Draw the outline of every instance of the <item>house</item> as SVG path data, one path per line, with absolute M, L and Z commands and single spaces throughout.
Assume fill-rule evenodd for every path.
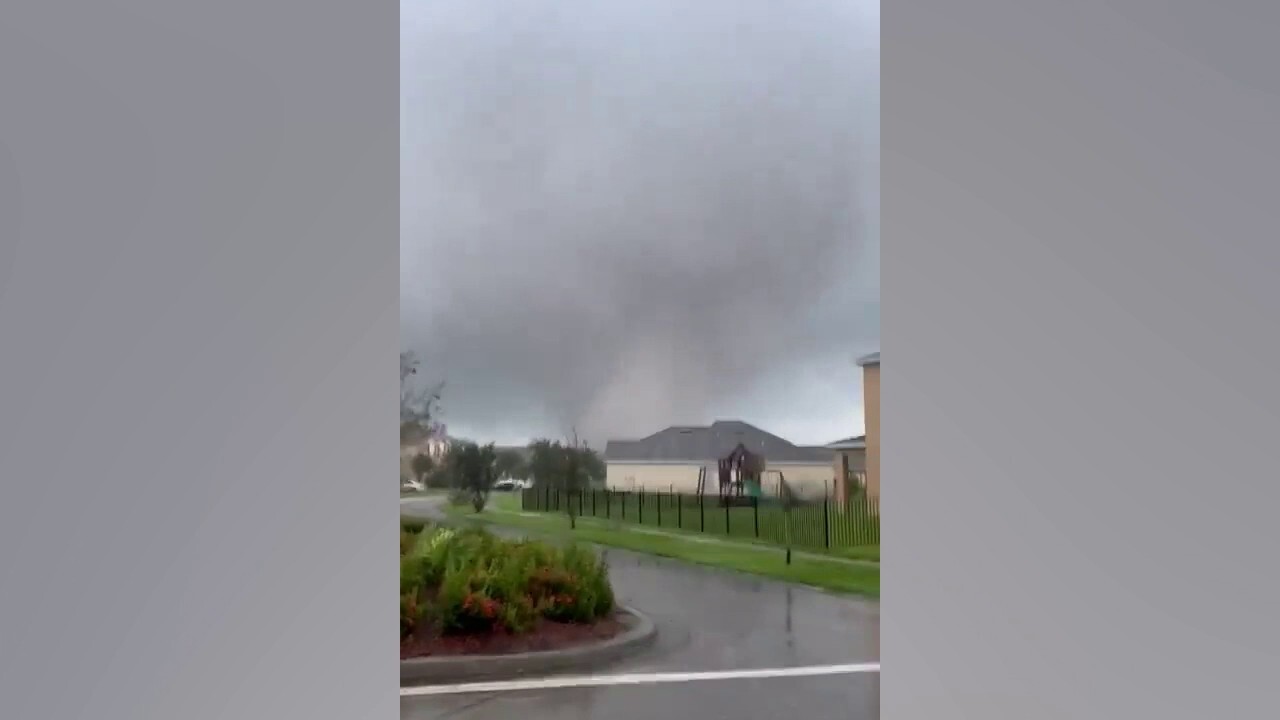
M 868 496 L 876 498 L 880 496 L 880 355 L 878 351 L 858 359 L 857 363 L 863 370 L 863 400 L 865 420 L 865 446 L 866 490 Z
M 409 433 L 402 437 L 400 448 L 400 474 L 402 478 L 413 478 L 412 465 L 413 458 L 420 454 L 429 456 L 438 463 L 443 461 L 453 441 L 447 434 L 447 427 L 442 424 L 432 426 L 429 430 Z
M 433 424 L 428 428 L 410 431 L 402 435 L 401 448 L 402 457 L 410 457 L 423 454 L 438 460 L 444 457 L 454 440 L 448 434 L 446 424 Z
M 833 488 L 832 450 L 822 446 L 799 446 L 747 423 L 735 420 L 718 420 L 708 426 L 674 426 L 637 440 L 612 440 L 607 443 L 604 454 L 607 487 L 616 490 L 643 490 L 714 494 L 719 492 L 719 472 L 721 464 L 745 452 L 763 460 L 764 471 L 760 479 L 760 491 L 765 494 L 777 494 L 779 474 L 801 496 L 819 497 Z
M 824 446 L 833 452 L 833 475 L 835 479 L 833 497 L 838 502 L 844 502 L 849 498 L 854 486 L 866 487 L 866 448 L 865 435 L 843 439 Z

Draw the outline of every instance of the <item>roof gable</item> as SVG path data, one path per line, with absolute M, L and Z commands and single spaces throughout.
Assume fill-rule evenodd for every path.
M 673 426 L 638 440 L 613 440 L 608 442 L 605 449 L 605 460 L 612 462 L 670 462 L 685 461 L 703 463 L 715 461 L 726 456 L 740 444 L 749 451 L 775 463 L 797 462 L 802 463 L 829 462 L 832 451 L 819 447 L 802 447 L 742 421 L 726 420 L 714 422 L 711 426 Z

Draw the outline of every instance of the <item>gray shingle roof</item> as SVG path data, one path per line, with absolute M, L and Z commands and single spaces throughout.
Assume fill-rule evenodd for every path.
M 797 446 L 784 439 L 741 421 L 717 421 L 708 427 L 674 426 L 639 440 L 612 440 L 607 443 L 604 455 L 606 462 L 672 462 L 676 461 L 713 462 L 727 455 L 740 443 L 750 451 L 763 457 L 767 462 L 782 463 L 831 463 L 832 451 L 824 447 Z

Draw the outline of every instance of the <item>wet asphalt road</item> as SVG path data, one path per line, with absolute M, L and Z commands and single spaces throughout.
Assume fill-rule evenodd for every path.
M 614 549 L 605 549 L 618 601 L 648 614 L 660 628 L 657 642 L 642 653 L 598 672 L 673 672 L 771 668 L 879 661 L 878 605 L 745 575 Z M 700 720 L 802 717 L 806 720 L 871 720 L 879 717 L 879 674 L 852 674 L 815 677 L 709 680 L 682 683 L 431 696 L 401 699 L 401 718 L 418 720 L 439 719 L 493 720 L 516 717 L 527 720 L 600 718 L 610 720 L 696 717 Z M 429 501 L 416 501 L 406 508 L 417 514 L 432 515 Z

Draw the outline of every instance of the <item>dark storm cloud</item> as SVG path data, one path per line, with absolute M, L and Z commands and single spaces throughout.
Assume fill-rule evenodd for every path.
M 878 3 L 856 11 L 848 3 L 664 2 L 447 3 L 404 0 L 402 7 L 402 343 L 422 355 L 426 373 L 446 378 L 447 421 L 494 432 L 556 433 L 574 424 L 597 444 L 608 436 L 644 434 L 671 423 L 705 421 L 725 399 L 752 390 L 761 379 L 833 354 L 847 355 L 878 343 L 879 179 Z

